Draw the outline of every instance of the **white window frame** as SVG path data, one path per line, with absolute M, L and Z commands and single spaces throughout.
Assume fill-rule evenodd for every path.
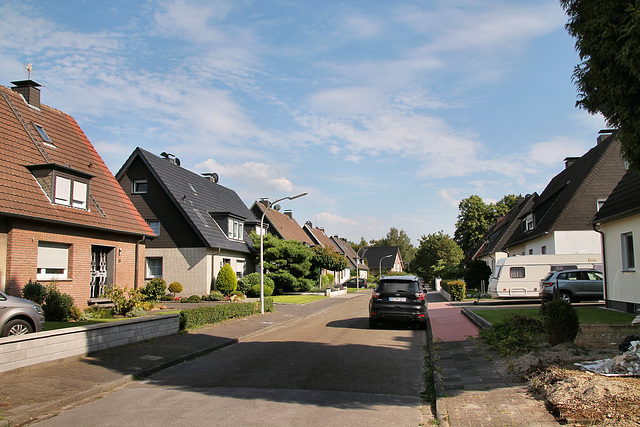
M 81 209 L 87 209 L 88 187 L 87 183 L 78 181 L 67 177 L 56 175 L 54 185 L 54 203 L 67 206 L 72 206 Z
M 133 180 L 132 187 L 132 193 L 135 194 L 146 194 L 148 190 L 148 181 L 146 180 Z M 143 190 L 139 187 L 141 187 L 144 186 Z
M 228 238 L 236 240 L 244 240 L 244 222 L 235 220 L 229 218 L 228 223 Z
M 82 209 L 86 209 L 87 205 L 87 201 L 88 185 L 85 183 L 77 181 L 73 181 L 73 185 L 72 196 L 73 194 L 72 202 L 72 206 L 78 208 Z
M 631 272 L 635 271 L 635 254 L 633 240 L 633 232 L 621 233 L 621 243 L 622 265 L 622 271 L 626 271 Z
M 71 187 L 72 189 L 71 179 L 64 177 L 55 175 L 54 200 L 56 204 L 70 205 L 71 195 Z
M 163 257 L 145 257 L 145 271 L 146 269 L 145 277 L 146 279 L 161 278 L 163 277 Z M 151 265 L 152 263 L 156 263 L 156 265 Z M 156 270 L 159 268 L 159 271 Z
M 68 279 L 69 260 L 69 253 L 70 245 L 61 243 L 49 242 L 38 242 L 37 269 L 36 280 L 64 280 Z

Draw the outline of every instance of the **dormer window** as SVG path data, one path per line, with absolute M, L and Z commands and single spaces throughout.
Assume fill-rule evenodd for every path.
M 33 125 L 40 136 L 45 143 L 53 147 L 55 147 L 55 146 L 50 138 L 42 126 L 38 124 L 34 123 L 33 124 Z
M 45 194 L 53 204 L 68 206 L 80 209 L 88 210 L 89 188 L 90 181 L 93 175 L 65 166 L 53 164 L 30 165 L 28 168 L 42 189 Z
M 209 212 L 209 214 L 214 220 L 222 232 L 226 234 L 227 238 L 231 240 L 244 241 L 244 223 L 245 219 L 241 216 L 228 212 L 216 212 L 218 213 Z
M 534 229 L 534 219 L 533 214 L 529 214 L 523 221 L 524 231 L 529 231 Z
M 229 226 L 228 231 L 228 238 L 236 240 L 243 240 L 244 236 L 244 223 L 240 221 L 229 218 L 228 222 Z
M 147 180 L 134 180 L 133 182 L 133 186 L 132 190 L 133 194 L 145 194 L 147 193 L 148 185 Z

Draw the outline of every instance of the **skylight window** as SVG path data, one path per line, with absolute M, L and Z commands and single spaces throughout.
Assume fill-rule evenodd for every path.
M 197 192 L 193 186 L 192 184 L 188 183 L 188 185 L 194 194 L 195 195 L 197 196 Z
M 34 126 L 40 136 L 44 142 L 53 145 L 52 141 L 42 126 L 35 123 L 33 123 Z

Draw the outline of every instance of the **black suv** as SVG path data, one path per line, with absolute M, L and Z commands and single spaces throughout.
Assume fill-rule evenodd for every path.
M 376 329 L 378 321 L 382 320 L 387 321 L 410 321 L 415 326 L 419 325 L 426 329 L 427 315 L 427 307 L 425 295 L 419 279 L 415 276 L 386 276 L 381 279 L 372 294 L 369 306 L 369 326 Z

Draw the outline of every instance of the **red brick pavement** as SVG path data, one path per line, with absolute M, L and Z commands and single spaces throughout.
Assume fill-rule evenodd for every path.
M 452 305 L 450 302 L 428 302 L 428 311 L 434 342 L 435 340 L 448 342 L 453 341 L 465 341 L 468 336 L 478 337 L 478 330 L 476 326 L 462 314 L 461 309 Z

